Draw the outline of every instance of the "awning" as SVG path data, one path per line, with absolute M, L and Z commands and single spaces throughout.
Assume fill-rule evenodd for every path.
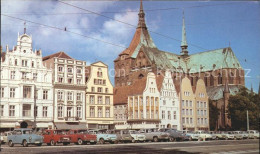
M 87 123 L 75 123 L 77 124 L 73 123 L 54 123 L 56 128 L 59 129 L 67 130 L 74 129 L 87 129 L 86 124 Z

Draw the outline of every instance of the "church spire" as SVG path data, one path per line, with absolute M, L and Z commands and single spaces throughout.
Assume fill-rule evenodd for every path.
M 139 18 L 138 27 L 136 28 L 146 28 L 145 18 L 145 14 L 143 10 L 143 7 L 142 0 L 140 0 L 140 9 L 138 14 Z
M 181 55 L 187 56 L 188 54 L 188 49 L 187 51 L 188 46 L 186 38 L 186 34 L 185 23 L 184 10 L 183 11 L 183 18 L 182 33 L 182 37 L 181 46 L 182 52 L 181 50 Z

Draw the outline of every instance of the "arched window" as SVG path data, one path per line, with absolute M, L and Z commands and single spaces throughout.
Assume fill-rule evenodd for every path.
M 193 86 L 193 77 L 191 77 L 190 80 L 191 82 L 191 86 Z
M 222 74 L 220 72 L 218 75 L 218 84 L 222 84 Z
M 212 74 L 210 77 L 210 86 L 214 86 L 214 78 Z
M 230 73 L 229 80 L 229 84 L 234 84 L 234 75 L 231 71 Z
M 208 80 L 207 82 L 208 79 L 205 75 L 204 78 L 205 86 L 208 86 Z

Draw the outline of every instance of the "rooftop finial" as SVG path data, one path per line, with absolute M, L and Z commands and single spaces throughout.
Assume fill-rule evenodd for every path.
M 188 46 L 186 38 L 186 34 L 185 23 L 184 8 L 183 10 L 183 18 L 182 33 L 182 37 L 181 46 L 182 52 L 181 50 L 181 55 L 183 55 L 187 56 L 188 54 L 188 49 L 187 51 Z
M 26 22 L 24 22 L 24 34 L 26 34 Z
M 140 9 L 138 14 L 139 18 L 138 27 L 136 28 L 146 28 L 145 19 L 145 14 L 143 10 L 143 7 L 142 0 L 140 0 Z

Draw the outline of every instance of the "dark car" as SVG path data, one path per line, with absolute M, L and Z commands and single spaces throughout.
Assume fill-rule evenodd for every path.
M 169 133 L 169 141 L 173 142 L 174 141 L 183 141 L 185 136 L 185 134 L 181 133 L 181 132 L 176 130 L 176 129 L 167 128 L 163 128 L 158 131 L 163 132 Z

